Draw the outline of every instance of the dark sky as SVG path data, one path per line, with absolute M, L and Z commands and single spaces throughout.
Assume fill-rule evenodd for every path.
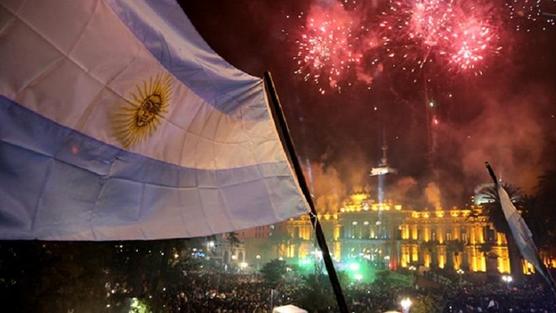
M 227 61 L 245 72 L 261 77 L 265 70 L 271 70 L 301 158 L 322 169 L 320 179 L 327 179 L 327 175 L 338 176 L 343 192 L 366 185 L 373 185 L 375 181 L 366 176 L 367 171 L 379 162 L 383 129 L 389 149 L 389 163 L 400 172 L 388 179 L 392 190 L 412 190 L 411 197 L 419 198 L 430 183 L 437 185 L 444 205 L 461 205 L 479 184 L 489 181 L 482 162 L 490 161 L 503 179 L 533 194 L 537 176 L 555 164 L 556 139 L 556 26 L 542 32 L 540 25 L 531 23 L 531 32 L 516 32 L 509 22 L 501 24 L 501 53 L 490 60 L 482 76 L 437 73 L 433 68 L 423 75 L 431 78 L 430 83 L 412 82 L 413 78 L 400 71 L 385 70 L 374 79 L 370 92 L 365 84 L 357 83 L 340 94 L 331 90 L 324 95 L 293 73 L 296 68 L 294 60 L 296 27 L 304 23 L 303 19 L 292 22 L 284 17 L 308 11 L 312 5 L 322 5 L 323 1 L 292 0 L 278 1 L 231 0 L 205 0 L 201 1 L 182 1 L 182 7 L 209 45 Z M 384 1 L 367 1 L 375 10 L 369 14 L 378 13 Z M 435 113 L 440 123 L 432 127 L 431 117 Z M 431 99 L 435 104 L 434 112 L 426 105 Z M 426 205 L 415 200 L 413 206 Z

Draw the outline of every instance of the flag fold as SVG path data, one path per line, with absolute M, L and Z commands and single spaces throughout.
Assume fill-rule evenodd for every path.
M 89 240 L 121 240 L 195 237 L 273 223 L 308 212 L 308 207 L 288 161 L 270 113 L 262 79 L 251 76 L 233 67 L 215 53 L 204 41 L 174 0 L 91 0 L 69 1 L 47 0 L 38 2 L 6 1 L 0 2 L 0 239 Z

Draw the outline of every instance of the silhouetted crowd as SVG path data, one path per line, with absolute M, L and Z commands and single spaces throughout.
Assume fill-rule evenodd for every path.
M 492 313 L 552 313 L 556 312 L 556 303 L 553 295 L 541 284 L 526 283 L 514 286 L 505 286 L 498 284 L 493 284 L 475 285 L 468 287 L 462 288 L 453 296 L 451 301 L 445 306 L 444 313 L 473 313 L 477 312 Z
M 171 306 L 168 311 L 175 312 L 184 312 L 189 313 L 206 312 L 223 313 L 227 312 L 248 313 L 270 312 L 270 290 L 262 282 L 252 280 L 248 277 L 226 274 L 204 274 L 202 275 L 190 275 L 189 279 L 184 282 L 183 288 L 173 291 L 169 289 L 167 293 L 169 298 L 164 301 L 166 305 Z
M 300 291 L 298 284 L 290 283 L 272 289 L 258 277 L 251 275 L 240 275 L 203 272 L 188 274 L 182 285 L 174 290 L 165 290 L 164 307 L 170 312 L 253 313 L 271 312 L 271 307 L 292 303 Z M 470 284 L 465 286 L 455 285 L 450 289 L 437 293 L 426 290 L 413 290 L 412 299 L 417 303 L 434 302 L 436 306 L 425 307 L 425 312 L 462 313 L 556 313 L 556 305 L 553 297 L 542 285 L 530 283 L 512 286 L 497 284 Z M 343 288 L 351 312 L 374 312 L 379 313 L 399 309 L 400 294 L 407 294 L 409 288 L 387 285 L 378 281 L 372 284 L 352 284 Z

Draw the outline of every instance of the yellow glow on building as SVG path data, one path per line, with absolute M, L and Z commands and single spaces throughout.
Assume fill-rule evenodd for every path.
M 412 240 L 417 240 L 418 238 L 418 229 L 416 224 L 412 224 L 414 225 L 411 225 L 411 236 Z
M 432 267 L 431 266 L 432 260 L 430 252 L 427 250 L 425 250 L 423 254 L 423 265 L 428 268 Z
M 307 258 L 310 254 L 312 250 L 313 245 L 311 244 L 304 244 L 306 243 L 299 245 L 299 249 L 297 257 L 300 258 Z
M 411 256 L 412 254 L 411 262 L 418 262 L 419 260 L 419 253 L 418 255 L 419 250 L 417 245 L 412 245 L 411 248 Z
M 289 245 L 287 252 L 287 254 L 286 254 L 288 258 L 292 258 L 296 256 L 295 253 L 295 245 L 291 244 L 293 245 Z
M 401 267 L 407 267 L 411 261 L 410 258 L 410 252 L 409 254 L 410 247 L 405 245 L 401 247 Z
M 438 267 L 444 269 L 446 264 L 446 246 L 438 246 Z
M 448 257 L 453 257 L 453 260 L 454 270 L 458 270 L 462 268 L 462 260 L 463 262 L 462 254 L 460 253 L 452 253 L 452 255 Z
M 436 240 L 441 244 L 443 244 L 445 240 L 445 234 L 444 229 L 443 227 L 439 225 L 436 230 Z
M 535 273 L 535 269 L 533 265 L 527 261 L 525 260 L 523 260 L 522 265 L 523 273 L 526 275 L 531 275 Z
M 335 260 L 346 260 L 346 258 L 372 258 L 379 261 L 387 255 L 397 261 L 400 266 L 406 268 L 411 265 L 457 270 L 461 269 L 467 272 L 480 272 L 493 271 L 506 274 L 511 272 L 507 241 L 503 233 L 496 232 L 486 216 L 480 215 L 481 208 L 422 211 L 406 209 L 392 202 L 374 203 L 366 195 L 356 194 L 350 198 L 337 213 L 330 212 L 321 216 L 326 234 L 331 241 L 331 252 Z M 314 231 L 307 215 L 296 219 L 290 219 L 286 227 L 289 238 L 286 246 L 279 245 L 279 256 L 291 258 L 304 258 L 311 257 L 311 253 L 314 248 Z M 556 268 L 556 259 L 543 256 L 543 260 L 548 267 Z M 529 263 L 523 263 L 524 273 L 533 273 L 534 269 Z
M 479 248 L 475 246 L 476 247 L 470 247 L 471 256 L 470 260 L 471 262 L 470 267 L 473 272 L 486 272 L 486 259 L 484 255 L 479 249 Z
M 556 268 L 556 258 L 548 255 L 546 255 L 546 253 L 541 251 L 540 256 L 543 262 L 547 268 Z
M 469 229 L 470 236 L 469 240 L 472 245 L 482 244 L 486 241 L 484 241 L 484 236 L 482 228 L 479 226 L 470 226 Z
M 497 232 L 496 235 L 496 243 L 498 246 L 507 245 L 507 241 L 505 235 L 503 233 L 499 232 Z
M 510 262 L 509 257 L 508 248 L 506 247 L 498 246 L 492 248 L 493 252 L 498 256 L 497 259 L 497 268 L 499 272 L 503 274 L 507 274 L 511 272 Z
M 364 201 L 368 199 L 368 194 L 364 193 L 355 193 L 350 196 L 351 201 L 355 204 L 360 204 Z
M 478 226 L 475 227 L 475 231 L 477 234 L 478 241 L 480 244 L 484 244 L 485 242 L 484 233 L 482 227 Z
M 452 236 L 452 240 L 461 240 L 461 228 L 455 225 L 452 228 L 452 233 L 451 231 Z
M 430 226 L 425 226 L 423 229 L 423 236 L 422 240 L 426 242 L 430 241 L 431 239 L 431 233 Z
M 299 229 L 299 237 L 304 240 L 310 240 L 312 235 L 312 231 L 311 227 L 307 226 L 300 226 Z
M 334 225 L 333 238 L 334 241 L 336 241 L 340 239 L 340 225 Z
M 337 242 L 334 242 L 333 251 L 333 255 L 335 260 L 339 261 L 341 258 L 341 243 L 339 241 L 335 241 Z
M 409 239 L 410 236 L 409 231 L 409 225 L 402 225 L 401 228 L 401 235 L 402 239 L 406 240 Z

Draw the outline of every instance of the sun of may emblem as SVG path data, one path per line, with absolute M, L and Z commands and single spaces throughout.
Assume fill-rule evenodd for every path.
M 135 91 L 131 93 L 131 99 L 125 102 L 123 106 L 115 113 L 114 117 L 115 135 L 119 142 L 125 147 L 130 147 L 138 143 L 143 140 L 154 132 L 161 121 L 168 108 L 172 91 L 171 79 L 169 75 L 164 75 L 160 74 L 150 78 L 148 81 L 143 81 L 142 85 L 137 85 Z

